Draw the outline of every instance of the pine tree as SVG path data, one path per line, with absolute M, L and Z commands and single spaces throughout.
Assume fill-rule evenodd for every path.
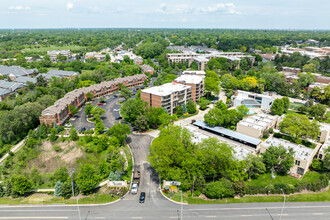
M 55 189 L 54 196 L 59 197 L 61 196 L 62 192 L 62 187 L 63 183 L 61 181 L 57 181 L 55 185 Z

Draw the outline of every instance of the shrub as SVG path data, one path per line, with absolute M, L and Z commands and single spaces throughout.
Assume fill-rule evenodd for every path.
M 229 180 L 222 178 L 221 180 L 207 184 L 205 191 L 205 194 L 208 198 L 215 199 L 223 198 L 232 197 L 234 196 L 235 192 L 233 188 L 232 184 Z
M 62 151 L 61 146 L 56 144 L 57 145 L 53 145 L 52 148 L 53 150 L 57 152 L 61 152 Z
M 62 187 L 63 183 L 61 181 L 57 181 L 54 188 L 55 188 L 54 195 L 54 196 L 59 197 L 61 196 Z

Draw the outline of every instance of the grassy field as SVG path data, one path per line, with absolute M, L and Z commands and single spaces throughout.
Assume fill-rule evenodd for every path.
M 273 195 L 269 195 L 271 196 L 243 196 L 245 197 L 235 199 L 235 198 L 222 199 L 214 200 L 205 200 L 198 198 L 191 198 L 183 197 L 183 202 L 191 204 L 211 204 L 232 203 L 252 203 L 273 202 L 283 202 L 283 196 Z M 330 188 L 328 191 L 323 193 L 309 194 L 286 195 L 286 202 L 311 202 L 330 201 Z M 175 196 L 171 198 L 175 201 L 180 202 L 181 198 L 180 193 Z
M 295 103 L 290 102 L 290 104 L 289 109 L 296 110 L 301 106 L 305 106 L 303 104 L 294 102 Z
M 37 193 L 30 196 L 15 199 L 7 198 L 0 198 L 0 204 L 12 205 L 23 204 L 77 204 L 77 202 L 76 198 L 72 199 L 63 199 L 55 197 L 51 195 Z M 120 198 L 119 196 L 113 196 L 113 197 L 109 194 L 101 194 L 103 195 L 98 195 L 87 197 L 83 197 L 79 199 L 79 204 L 99 204 L 112 202 Z
M 22 50 L 23 54 L 25 52 L 46 52 L 52 50 L 73 50 L 73 51 L 77 50 L 81 50 L 86 48 L 87 47 L 72 45 L 61 46 L 57 46 L 53 45 L 55 46 L 44 47 L 46 46 L 32 46 L 32 48 L 26 48 Z

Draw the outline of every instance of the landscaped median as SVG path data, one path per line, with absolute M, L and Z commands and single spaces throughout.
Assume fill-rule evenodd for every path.
M 251 203 L 274 202 L 283 202 L 284 199 L 282 195 L 265 195 L 261 196 L 245 196 L 240 198 L 236 198 L 214 199 L 216 200 L 208 199 L 207 200 L 200 198 L 193 198 L 185 196 L 183 196 L 182 200 L 184 203 L 193 204 L 210 204 L 233 203 Z M 286 202 L 317 202 L 330 201 L 330 190 L 329 188 L 326 192 L 318 193 L 305 193 L 307 194 L 302 193 L 290 195 L 286 195 Z M 181 194 L 180 192 L 178 193 L 169 195 L 164 193 L 164 195 L 166 195 L 171 199 L 177 202 L 181 202 Z

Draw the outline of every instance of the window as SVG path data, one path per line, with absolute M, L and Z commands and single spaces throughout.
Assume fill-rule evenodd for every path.
M 305 170 L 302 168 L 298 167 L 297 172 L 299 175 L 303 175 Z
M 294 164 L 299 166 L 300 165 L 300 161 L 298 160 L 297 160 L 294 162 L 296 163 Z
M 48 115 L 47 118 L 48 119 L 51 117 Z

